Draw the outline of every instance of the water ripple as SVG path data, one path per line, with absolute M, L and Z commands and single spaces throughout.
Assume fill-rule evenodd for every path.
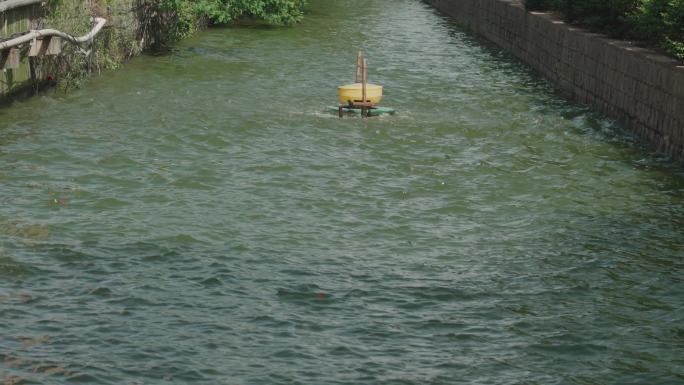
M 49 93 L 0 112 L 0 378 L 4 383 L 393 384 L 672 384 L 684 381 L 683 278 L 684 175 L 680 166 L 653 152 L 612 123 L 559 96 L 549 84 L 512 57 L 416 1 L 319 0 L 312 3 L 304 23 L 292 28 L 238 27 L 213 29 L 185 41 L 166 55 L 140 57 L 119 70 L 94 78 L 85 88 L 66 95 Z M 335 102 L 335 87 L 353 78 L 353 59 L 359 46 L 370 56 L 369 79 L 386 87 L 385 103 L 399 114 L 381 119 L 341 119 L 320 112 Z

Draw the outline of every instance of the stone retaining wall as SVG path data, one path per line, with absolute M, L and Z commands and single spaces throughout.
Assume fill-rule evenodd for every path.
M 684 64 L 646 49 L 636 47 L 627 42 L 614 40 L 570 25 L 546 13 L 527 12 L 519 0 L 424 0 L 428 3 L 514 54 L 553 81 L 562 89 L 570 93 L 579 101 L 594 107 L 657 146 L 658 150 L 670 154 L 679 159 L 684 159 Z

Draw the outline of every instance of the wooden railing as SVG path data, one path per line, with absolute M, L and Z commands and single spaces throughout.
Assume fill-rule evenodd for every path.
M 44 2 L 47 0 L 5 0 L 0 2 L 0 12 L 2 12 L 16 8 L 27 6 Z

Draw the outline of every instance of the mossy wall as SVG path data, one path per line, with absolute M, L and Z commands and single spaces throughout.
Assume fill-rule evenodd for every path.
M 140 53 L 148 45 L 143 36 L 145 28 L 141 27 L 139 10 L 144 0 L 50 0 L 42 5 L 31 5 L 0 12 L 1 39 L 7 39 L 16 33 L 22 33 L 34 29 L 53 28 L 77 36 L 88 33 L 92 27 L 91 17 L 104 17 L 108 22 L 91 44 L 76 46 L 63 42 L 61 55 L 51 56 L 28 57 L 29 43 L 21 46 L 21 65 L 20 69 L 4 70 L 0 75 L 0 98 L 6 99 L 21 90 L 36 90 L 48 85 L 54 85 L 63 89 L 78 87 L 91 72 L 99 72 L 104 69 L 115 69 L 125 60 Z
M 91 45 L 74 46 L 66 43 L 60 56 L 46 56 L 35 59 L 35 82 L 40 83 L 53 82 L 62 89 L 78 87 L 87 77 L 90 72 L 99 72 L 104 69 L 115 69 L 125 60 L 140 53 L 144 47 L 138 36 L 140 28 L 136 13 L 136 0 L 89 0 L 85 1 L 73 0 L 51 0 L 40 21 L 41 28 L 54 28 L 76 36 L 88 33 L 92 27 L 91 17 L 103 17 L 109 22 L 96 37 Z
M 4 39 L 9 37 L 16 33 L 24 32 L 28 30 L 32 27 L 32 23 L 39 15 L 39 5 L 31 5 L 10 10 L 4 12 L 0 12 L 0 38 Z M 31 71 L 28 58 L 24 51 L 20 63 L 20 67 L 15 69 L 0 69 L 0 96 L 14 92 L 22 87 L 26 86 L 27 82 L 31 80 Z
M 39 89 L 46 85 L 55 85 L 63 89 L 77 88 L 87 77 L 89 73 L 118 67 L 123 61 L 141 52 L 146 48 L 159 48 L 193 33 L 211 23 L 227 23 L 242 17 L 262 19 L 272 24 L 291 24 L 302 18 L 305 0 L 68 0 L 45 0 L 41 5 L 25 6 L 0 13 L 0 21 L 7 25 L 0 35 L 0 40 L 9 38 L 12 33 L 25 32 L 30 29 L 53 28 L 77 36 L 87 33 L 92 27 L 91 17 L 104 17 L 108 23 L 91 45 L 77 47 L 70 44 L 63 44 L 61 54 L 54 56 L 27 57 L 28 43 L 22 47 L 21 68 L 4 72 L 0 80 L 0 101 L 12 95 L 20 88 Z

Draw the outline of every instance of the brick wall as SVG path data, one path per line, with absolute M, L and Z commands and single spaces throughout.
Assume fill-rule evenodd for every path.
M 428 3 L 514 54 L 550 79 L 581 102 L 591 105 L 655 145 L 659 150 L 670 154 L 679 159 L 684 159 L 684 64 L 646 49 L 633 46 L 627 42 L 613 40 L 567 24 L 549 14 L 537 12 L 527 12 L 519 0 L 424 0 Z

